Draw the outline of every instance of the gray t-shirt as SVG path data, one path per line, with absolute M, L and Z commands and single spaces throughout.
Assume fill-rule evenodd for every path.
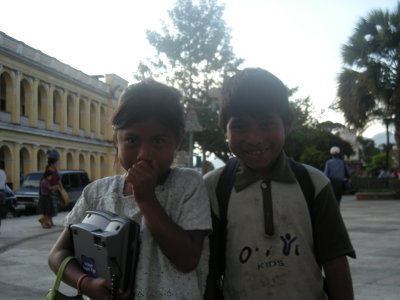
M 132 219 L 140 224 L 140 250 L 134 289 L 135 299 L 202 299 L 208 270 L 209 245 L 208 238 L 205 239 L 200 260 L 196 269 L 189 273 L 183 273 L 177 269 L 161 251 L 149 230 L 143 216 L 132 195 L 128 196 L 123 196 L 124 174 L 97 180 L 86 187 L 73 209 L 66 217 L 64 221 L 65 226 L 81 222 L 89 209 L 106 210 Z M 191 169 L 172 169 L 164 184 L 156 187 L 156 196 L 161 205 L 172 220 L 186 230 L 211 230 L 212 228 L 208 197 L 202 177 L 198 172 Z

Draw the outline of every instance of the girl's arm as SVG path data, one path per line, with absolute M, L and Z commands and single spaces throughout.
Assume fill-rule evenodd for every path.
M 69 229 L 65 229 L 61 234 L 51 250 L 48 259 L 48 263 L 53 272 L 57 273 L 58 269 L 65 257 L 74 255 L 72 240 Z M 81 292 L 94 300 L 109 300 L 111 296 L 111 284 L 107 279 L 87 277 L 81 282 Z M 78 280 L 84 273 L 76 260 L 71 260 L 68 264 L 64 272 L 63 281 L 76 289 Z M 120 300 L 128 299 L 130 293 L 126 293 L 124 295 L 120 295 Z
M 159 203 L 154 194 L 152 197 L 141 199 L 138 204 L 146 220 L 147 226 L 163 252 L 175 266 L 183 272 L 189 272 L 196 268 L 199 261 L 206 231 L 202 230 L 195 230 L 187 231 L 183 229 L 171 220 Z
M 200 257 L 204 238 L 207 233 L 205 230 L 185 230 L 172 221 L 158 201 L 155 194 L 155 188 L 158 176 L 158 168 L 155 161 L 139 161 L 129 170 L 126 179 L 127 184 L 132 188 L 137 203 L 146 221 L 148 228 L 159 245 L 162 251 L 177 268 L 184 272 L 189 272 L 197 267 Z
M 326 278 L 329 295 L 329 299 L 336 300 L 354 300 L 352 281 L 350 270 L 346 256 L 342 256 L 327 262 L 323 264 L 323 267 Z

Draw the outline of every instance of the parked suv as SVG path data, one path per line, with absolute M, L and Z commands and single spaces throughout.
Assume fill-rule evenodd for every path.
M 69 201 L 68 205 L 65 205 L 60 198 L 59 209 L 62 210 L 68 210 L 72 208 L 81 194 L 83 189 L 89 182 L 88 174 L 84 171 L 80 170 L 58 170 L 59 176 L 60 174 L 62 184 L 69 197 Z M 21 188 L 15 191 L 18 205 L 22 205 L 25 206 L 26 210 L 36 214 L 39 200 L 39 191 L 40 181 L 43 175 L 44 171 L 38 171 L 36 172 L 28 173 L 24 179 Z

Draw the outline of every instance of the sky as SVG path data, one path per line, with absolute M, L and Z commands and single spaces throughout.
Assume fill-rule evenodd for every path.
M 245 60 L 241 67 L 261 67 L 275 74 L 290 88 L 298 87 L 298 91 L 293 98 L 310 97 L 315 115 L 320 122 L 328 120 L 344 123 L 343 115 L 328 109 L 336 97 L 337 77 L 343 67 L 341 57 L 341 48 L 348 40 L 361 17 L 366 17 L 373 9 L 394 10 L 397 5 L 397 0 L 241 0 L 224 0 L 225 8 L 224 20 L 231 31 L 233 50 L 236 56 Z M 152 56 L 155 52 L 146 39 L 146 30 L 160 31 L 162 20 L 168 20 L 168 11 L 174 7 L 175 0 L 107 0 L 0 0 L 1 9 L 0 30 L 6 34 L 89 75 L 100 75 L 115 73 L 131 83 L 135 82 L 132 74 L 140 61 Z M 371 126 L 362 134 L 366 137 L 371 137 L 385 129 L 379 124 Z

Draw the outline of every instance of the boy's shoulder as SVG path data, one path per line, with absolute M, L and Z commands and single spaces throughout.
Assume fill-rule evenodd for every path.
M 327 176 L 320 170 L 312 166 L 305 164 L 303 164 L 309 174 L 315 190 L 315 195 L 316 195 L 330 182 Z
M 223 171 L 225 166 L 223 166 L 216 169 L 210 171 L 205 174 L 204 175 L 203 177 L 205 181 L 206 185 L 216 185 L 221 175 L 222 171 Z

